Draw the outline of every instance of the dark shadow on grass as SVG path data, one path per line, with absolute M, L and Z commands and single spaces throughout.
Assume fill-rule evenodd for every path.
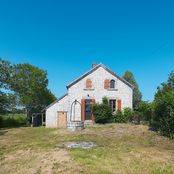
M 12 125 L 8 126 L 4 126 L 0 127 L 0 135 L 3 135 L 3 132 L 6 131 L 5 133 L 8 132 L 8 129 L 18 128 L 29 127 L 31 126 L 29 125 L 24 124 L 20 125 L 13 125 L 15 126 Z
M 7 130 L 0 129 L 0 136 L 5 134 L 9 131 Z

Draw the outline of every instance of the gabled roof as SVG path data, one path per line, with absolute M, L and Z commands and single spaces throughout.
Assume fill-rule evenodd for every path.
M 60 97 L 49 105 L 45 108 L 45 110 L 52 106 L 56 103 L 62 99 L 69 94 L 67 93 L 65 94 L 64 95 Z
M 133 89 L 134 88 L 133 85 L 132 85 L 124 79 L 120 77 L 115 73 L 105 66 L 105 65 L 101 63 L 99 64 L 84 74 L 70 83 L 70 84 L 67 85 L 67 89 L 68 88 L 72 86 L 78 82 L 82 79 L 86 77 L 88 75 L 92 73 L 97 70 L 97 69 L 101 67 L 105 69 L 107 71 L 114 76 L 127 85 L 131 88 Z

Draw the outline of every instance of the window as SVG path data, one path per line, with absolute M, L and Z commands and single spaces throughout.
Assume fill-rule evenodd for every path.
M 87 79 L 86 82 L 86 88 L 88 89 L 92 88 L 92 83 L 91 79 Z
M 115 112 L 116 110 L 116 100 L 109 100 L 109 104 L 112 110 L 112 112 Z
M 111 79 L 113 80 L 110 80 L 110 88 L 115 89 L 115 80 Z

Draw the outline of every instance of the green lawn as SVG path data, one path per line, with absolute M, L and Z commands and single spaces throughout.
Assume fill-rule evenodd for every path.
M 41 173 L 48 174 L 56 174 L 61 173 L 72 174 L 76 173 L 93 174 L 122 174 L 126 173 L 131 174 L 158 174 L 162 173 L 169 174 L 174 174 L 174 140 L 170 140 L 167 138 L 160 136 L 153 132 L 148 130 L 148 126 L 125 124 L 110 124 L 108 125 L 104 125 L 91 127 L 78 132 L 69 132 L 64 129 L 47 129 L 43 127 L 37 128 L 29 128 L 31 127 L 22 128 L 4 129 L 0 130 L 0 173 L 5 174 L 16 173 L 23 174 L 37 174 Z M 63 146 L 63 142 L 70 142 L 73 141 L 92 141 L 96 143 L 97 147 L 90 149 L 68 149 Z

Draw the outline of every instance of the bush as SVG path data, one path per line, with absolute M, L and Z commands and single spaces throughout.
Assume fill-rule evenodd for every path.
M 118 110 L 117 112 L 113 114 L 113 122 L 116 123 L 124 123 L 125 121 L 123 114 L 121 110 Z
M 4 117 L 0 116 L 0 129 L 3 125 L 3 118 Z
M 17 127 L 21 126 L 26 125 L 26 116 L 22 114 L 17 114 L 13 115 L 9 114 L 10 115 L 6 115 L 0 116 L 0 127 Z
M 130 119 L 131 122 L 135 124 L 140 124 L 140 122 L 142 119 L 141 120 L 142 116 L 142 113 L 138 111 L 134 111 L 132 117 Z
M 108 101 L 106 97 L 104 97 L 103 100 L 102 104 L 96 104 L 93 106 L 93 110 L 95 118 L 95 122 L 98 123 L 102 123 L 102 124 L 106 123 L 111 122 L 112 118 L 112 111 L 108 103 Z
M 124 108 L 123 112 L 125 121 L 128 122 L 126 121 L 131 121 L 129 120 L 133 117 L 133 113 L 132 109 L 128 108 Z
M 133 117 L 133 113 L 131 109 L 129 108 L 124 108 L 123 112 L 119 110 L 115 113 L 113 115 L 113 122 L 118 123 L 125 123 L 129 121 L 131 121 L 129 120 Z

